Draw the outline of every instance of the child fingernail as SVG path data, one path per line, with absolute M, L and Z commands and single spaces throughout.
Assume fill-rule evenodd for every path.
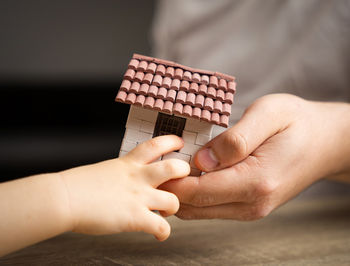
M 218 164 L 219 163 L 217 158 L 213 152 L 210 148 L 205 148 L 207 149 L 200 150 L 197 154 L 197 160 L 202 167 L 209 170 L 214 169 Z

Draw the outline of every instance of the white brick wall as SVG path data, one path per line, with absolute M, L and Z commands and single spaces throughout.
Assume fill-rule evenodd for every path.
M 197 133 L 211 136 L 212 132 L 213 125 L 204 121 L 202 121 L 195 119 L 191 118 L 187 118 L 186 124 L 184 130 L 193 132 Z
M 195 144 L 197 136 L 197 133 L 184 130 L 182 136 L 183 139 L 185 143 L 188 143 Z
M 121 150 L 119 153 L 119 157 L 121 157 L 127 154 L 129 152 L 123 151 Z
M 149 133 L 153 135 L 155 124 L 154 122 L 143 121 L 142 120 L 141 125 L 140 131 L 142 132 Z
M 196 145 L 200 145 L 202 146 L 206 144 L 211 138 L 211 136 L 202 134 L 197 134 L 197 136 L 195 142 Z
M 169 153 L 165 155 L 164 155 L 162 159 L 164 160 L 169 159 L 174 159 L 172 158 L 179 159 L 183 160 L 189 163 L 191 159 L 191 156 L 186 154 L 184 154 L 177 152 L 173 152 Z
M 125 126 L 127 128 L 131 129 L 140 130 L 141 124 L 142 124 L 142 120 L 134 118 L 133 118 L 130 116 L 128 116 L 127 122 Z
M 179 151 L 184 154 L 193 155 L 202 147 L 201 145 L 197 145 L 189 143 L 186 143 L 185 141 L 184 147 Z
M 142 120 L 150 122 L 155 123 L 158 115 L 158 113 L 157 111 L 139 107 L 131 105 L 130 108 L 128 119 L 129 119 L 129 117 L 136 119 Z
M 138 143 L 136 142 L 130 141 L 126 139 L 123 139 L 121 147 L 121 150 L 124 151 L 128 152 L 130 151 L 136 147 Z
M 144 142 L 152 138 L 152 134 L 150 133 L 142 132 L 139 130 L 132 129 L 126 128 L 125 134 L 124 135 L 124 139 L 128 140 L 128 141 L 140 143 L 138 142 Z

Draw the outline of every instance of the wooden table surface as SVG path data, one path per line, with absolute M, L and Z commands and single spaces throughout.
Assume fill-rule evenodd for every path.
M 240 222 L 225 220 L 182 221 L 174 217 L 169 218 L 172 228 L 172 235 L 168 240 L 162 243 L 158 242 L 151 236 L 141 233 L 125 233 L 109 236 L 90 236 L 68 233 L 46 241 L 6 256 L 0 259 L 0 265 L 24 264 L 29 265 L 350 265 L 350 196 L 337 198 L 310 200 L 294 200 L 280 208 L 264 219 L 252 222 Z

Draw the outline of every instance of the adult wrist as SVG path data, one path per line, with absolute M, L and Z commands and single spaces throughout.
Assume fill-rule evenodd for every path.
M 321 103 L 325 108 L 323 114 L 325 116 L 323 122 L 321 113 L 321 122 L 325 125 L 321 128 L 325 131 L 324 133 L 328 138 L 327 140 L 329 147 L 328 151 L 330 156 L 330 161 L 325 163 L 331 166 L 326 176 L 337 175 L 343 175 L 350 174 L 350 104 L 346 103 Z

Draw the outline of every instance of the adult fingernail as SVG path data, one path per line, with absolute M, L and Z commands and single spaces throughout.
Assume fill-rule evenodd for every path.
M 219 163 L 217 158 L 213 152 L 210 148 L 205 148 L 207 149 L 200 150 L 197 154 L 197 161 L 203 169 L 210 170 L 215 168 L 218 164 Z

